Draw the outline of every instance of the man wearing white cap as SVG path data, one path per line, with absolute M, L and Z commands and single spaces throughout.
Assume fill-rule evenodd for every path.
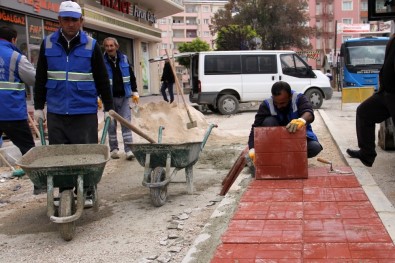
M 108 75 L 100 48 L 96 41 L 81 30 L 83 20 L 81 8 L 76 2 L 65 1 L 60 4 L 58 20 L 60 24 L 60 29 L 45 38 L 41 44 L 39 57 L 37 65 L 34 93 L 35 119 L 47 119 L 49 144 L 98 144 L 97 96 L 101 96 L 104 106 L 105 116 L 108 117 L 108 111 L 113 109 L 113 100 Z M 44 110 L 45 102 L 47 106 L 47 118 L 45 118 Z

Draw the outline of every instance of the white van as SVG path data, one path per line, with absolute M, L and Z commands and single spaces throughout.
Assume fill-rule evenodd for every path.
M 293 51 L 265 51 L 257 50 L 255 51 L 214 51 L 200 52 L 189 54 L 191 58 L 190 76 L 191 92 L 189 97 L 191 102 L 207 106 L 210 110 L 224 114 L 234 114 L 238 112 L 239 107 L 239 103 L 258 101 L 260 102 L 267 98 L 271 97 L 271 88 L 274 83 L 281 80 L 289 83 L 292 89 L 307 96 L 315 109 L 320 108 L 324 99 L 331 99 L 333 92 L 331 87 L 329 78 L 318 70 L 312 70 L 310 66 L 300 57 Z M 174 56 L 179 58 L 183 54 L 179 54 Z

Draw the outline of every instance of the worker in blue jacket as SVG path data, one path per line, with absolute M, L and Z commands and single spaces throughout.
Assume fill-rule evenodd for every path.
M 249 155 L 252 160 L 255 161 L 254 136 L 254 127 L 262 127 L 285 126 L 289 132 L 293 133 L 305 126 L 306 126 L 307 148 L 307 157 L 310 158 L 317 156 L 323 149 L 312 129 L 311 124 L 314 120 L 314 112 L 311 104 L 304 95 L 291 90 L 290 86 L 287 82 L 279 81 L 274 83 L 271 90 L 272 97 L 263 101 L 259 108 L 250 132 L 248 143 L 249 149 Z
M 114 111 L 122 117 L 130 122 L 131 122 L 131 110 L 129 101 L 131 97 L 136 105 L 139 101 L 139 95 L 137 89 L 136 78 L 128 60 L 127 56 L 119 51 L 119 45 L 118 40 L 112 37 L 109 37 L 103 40 L 103 45 L 105 50 L 104 59 L 106 66 L 109 75 L 113 98 L 114 107 Z M 113 120 L 110 124 L 108 131 L 109 137 L 110 155 L 114 160 L 119 158 L 118 150 L 119 151 L 117 136 L 117 121 Z M 134 156 L 129 145 L 133 143 L 132 133 L 129 128 L 122 126 L 121 127 L 124 145 L 124 149 L 127 160 L 132 160 Z
M 41 45 L 37 64 L 36 79 L 34 90 L 34 105 L 35 109 L 34 116 L 37 121 L 41 119 L 47 122 L 49 144 L 98 144 L 98 120 L 97 113 L 98 105 L 97 98 L 100 97 L 104 106 L 104 117 L 109 116 L 109 110 L 113 109 L 113 102 L 108 75 L 100 47 L 97 41 L 81 30 L 83 20 L 81 8 L 78 3 L 71 1 L 64 1 L 60 4 L 58 17 L 60 28 L 45 38 Z M 47 104 L 47 116 L 45 116 L 44 108 Z M 91 191 L 86 194 L 90 195 Z
M 3 26 L 0 29 L 0 117 L 0 136 L 5 133 L 10 140 L 17 146 L 23 155 L 35 145 L 34 141 L 28 121 L 25 84 L 33 86 L 35 78 L 35 70 L 33 66 L 15 45 L 17 40 L 17 31 L 9 27 Z
M 45 38 L 41 44 L 37 67 L 37 71 L 34 92 L 35 119 L 47 119 L 48 135 L 49 144 L 98 144 L 98 120 L 97 113 L 98 105 L 96 97 L 100 97 L 104 105 L 105 117 L 109 116 L 108 111 L 114 108 L 108 75 L 99 45 L 96 41 L 81 30 L 83 20 L 81 8 L 76 2 L 65 1 L 60 4 L 58 19 L 60 26 L 58 30 Z M 47 117 L 44 113 L 45 104 L 47 105 Z

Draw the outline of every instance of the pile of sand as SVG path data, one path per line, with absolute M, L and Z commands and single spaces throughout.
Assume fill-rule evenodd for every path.
M 163 101 L 159 102 L 151 102 L 140 106 L 137 114 L 133 113 L 132 124 L 139 128 L 142 131 L 156 141 L 158 140 L 158 135 L 159 127 L 163 126 L 164 128 L 162 136 L 162 143 L 178 143 L 202 141 L 204 137 L 204 135 L 210 124 L 206 120 L 203 114 L 191 106 L 188 105 L 188 109 L 190 113 L 192 120 L 196 122 L 197 127 L 188 129 L 186 124 L 191 122 L 189 118 L 184 104 L 179 104 L 175 103 L 169 104 Z M 219 135 L 215 128 L 211 131 L 210 139 Z M 133 137 L 136 138 L 138 135 Z

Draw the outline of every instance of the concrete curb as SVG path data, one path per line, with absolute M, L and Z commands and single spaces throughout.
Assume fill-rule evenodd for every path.
M 210 261 L 214 254 L 218 245 L 221 244 L 221 236 L 227 228 L 230 220 L 232 217 L 242 195 L 247 188 L 249 182 L 253 179 L 249 173 L 249 168 L 245 168 L 240 174 L 230 188 L 228 192 L 221 201 L 210 217 L 209 221 L 205 225 L 201 232 L 194 241 L 181 263 L 206 263 Z

